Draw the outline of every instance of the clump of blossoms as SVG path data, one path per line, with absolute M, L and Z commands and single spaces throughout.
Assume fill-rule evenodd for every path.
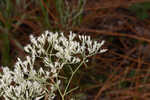
M 57 33 L 59 32 L 53 33 L 54 32 L 45 31 L 42 35 L 38 37 L 34 37 L 32 34 L 30 37 L 31 43 L 24 47 L 24 50 L 29 54 L 23 62 L 19 57 L 14 67 L 14 70 L 11 70 L 7 67 L 2 67 L 2 71 L 0 74 L 0 96 L 4 98 L 6 99 L 4 100 L 39 100 L 43 99 L 48 100 L 53 100 L 56 96 L 56 92 L 57 90 L 60 94 L 63 100 L 64 100 L 65 96 L 71 92 L 77 88 L 74 88 L 70 90 L 68 89 L 71 81 L 74 75 L 80 67 L 80 66 L 88 61 L 87 59 L 92 56 L 96 54 L 105 52 L 107 50 L 105 49 L 101 49 L 101 47 L 104 43 L 104 41 L 103 41 L 99 43 L 96 41 L 92 41 L 90 37 L 91 36 L 77 35 L 74 33 L 70 32 L 70 34 L 67 38 L 63 33 Z M 69 68 L 71 73 L 72 73 L 65 88 L 63 92 L 61 90 L 61 85 L 62 81 L 61 80 L 60 73 L 64 66 Z M 75 69 L 73 70 L 72 66 L 75 66 L 73 65 L 77 65 Z

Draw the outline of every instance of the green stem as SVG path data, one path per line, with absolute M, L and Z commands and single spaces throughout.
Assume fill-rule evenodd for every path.
M 84 59 L 80 64 L 75 70 L 76 71 L 73 71 L 68 83 L 67 84 L 67 85 L 64 92 L 63 97 L 66 95 L 66 92 L 68 95 L 67 91 L 71 82 L 72 79 L 74 75 L 78 70 L 84 62 Z M 63 98 L 62 97 L 62 99 L 63 99 Z

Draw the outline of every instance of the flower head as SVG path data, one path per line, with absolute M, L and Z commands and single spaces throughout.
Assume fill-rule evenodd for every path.
M 38 37 L 34 37 L 32 34 L 30 37 L 31 43 L 24 47 L 24 50 L 30 55 L 25 57 L 27 58 L 23 61 L 19 58 L 14 66 L 14 70 L 11 71 L 8 67 L 3 67 L 3 73 L 0 73 L 0 96 L 2 96 L 7 100 L 38 100 L 46 96 L 48 96 L 49 100 L 53 100 L 55 97 L 55 93 L 60 85 L 61 81 L 59 77 L 60 72 L 64 66 L 65 65 L 79 64 L 81 61 L 86 60 L 87 62 L 87 58 L 94 55 L 98 53 L 102 53 L 106 51 L 106 49 L 101 49 L 101 48 L 104 43 L 104 41 L 103 40 L 100 44 L 96 41 L 91 40 L 90 36 L 78 35 L 72 32 L 69 33 L 71 34 L 67 37 L 62 33 L 57 33 L 59 32 L 53 33 L 54 32 L 45 31 L 42 35 Z M 39 69 L 35 68 L 39 66 L 40 67 Z M 40 59 L 40 65 L 38 61 L 38 60 Z M 49 86 L 50 90 L 48 92 L 48 88 Z M 39 65 L 35 64 L 38 63 Z

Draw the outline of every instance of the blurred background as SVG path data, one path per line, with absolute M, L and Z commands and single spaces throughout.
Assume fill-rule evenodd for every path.
M 45 30 L 49 30 L 53 32 L 59 31 L 63 31 L 67 34 L 71 30 L 77 34 L 91 35 L 90 36 L 97 41 L 106 40 L 106 42 L 103 48 L 107 48 L 109 50 L 105 53 L 90 58 L 88 65 L 88 67 L 83 66 L 78 72 L 71 84 L 71 87 L 78 86 L 80 87 L 78 89 L 67 96 L 67 100 L 69 100 L 72 96 L 78 100 L 150 100 L 150 33 L 150 0 L 0 0 L 0 66 L 12 66 L 15 62 L 17 57 L 24 58 L 25 54 L 23 47 L 29 43 L 30 43 L 29 36 L 31 34 L 38 36 L 44 32 Z

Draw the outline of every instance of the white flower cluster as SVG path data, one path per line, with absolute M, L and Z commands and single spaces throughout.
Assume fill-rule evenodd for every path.
M 42 66 L 37 72 L 34 68 L 34 63 L 35 59 L 30 58 L 32 57 L 27 56 L 25 61 L 22 62 L 19 58 L 14 67 L 14 70 L 12 71 L 7 67 L 3 67 L 2 69 L 3 71 L 1 75 L 0 73 L 0 96 L 1 96 L 7 100 L 39 100 L 44 97 L 45 94 L 48 93 L 49 99 L 49 100 L 53 100 L 53 99 L 55 96 L 54 91 L 57 89 L 55 88 L 52 87 L 55 87 L 53 84 L 49 84 L 52 89 L 54 90 L 47 92 L 46 89 L 47 81 L 49 78 L 50 72 L 48 71 L 44 71 L 42 68 Z
M 76 34 L 71 32 L 69 36 L 65 37 L 63 33 L 55 33 L 47 31 L 45 31 L 41 36 L 37 37 L 37 38 L 31 35 L 30 37 L 31 43 L 24 47 L 25 51 L 31 55 L 27 56 L 25 60 L 21 61 L 19 58 L 14 67 L 14 70 L 12 71 L 7 67 L 3 67 L 2 70 L 3 70 L 1 74 L 0 75 L 0 96 L 1 96 L 7 100 L 39 100 L 47 96 L 48 100 L 53 100 L 55 97 L 55 92 L 58 88 L 59 87 L 61 82 L 59 76 L 58 78 L 61 69 L 67 64 L 75 64 L 79 63 L 84 60 L 86 61 L 87 57 L 89 57 L 98 53 L 102 53 L 106 51 L 106 49 L 101 49 L 101 47 L 104 43 L 104 40 L 100 43 L 91 40 L 90 36 L 86 36 L 82 35 L 76 36 Z M 39 69 L 37 70 L 35 69 L 37 65 L 36 64 L 36 59 L 40 59 L 41 64 Z

